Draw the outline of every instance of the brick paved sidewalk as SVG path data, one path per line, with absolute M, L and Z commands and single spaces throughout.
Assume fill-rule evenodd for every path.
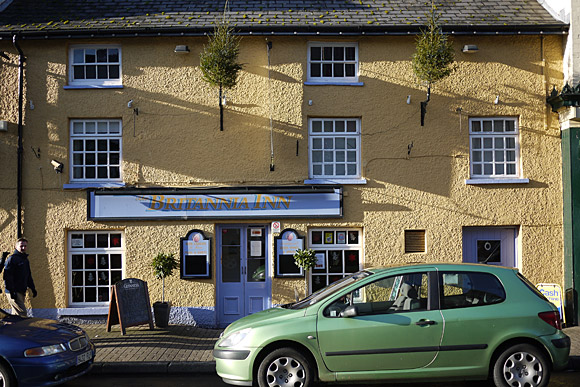
M 119 325 L 113 326 L 111 332 L 107 332 L 106 324 L 82 324 L 81 326 L 95 343 L 97 350 L 93 372 L 105 372 L 109 373 L 126 372 L 145 372 L 156 373 L 179 372 L 214 372 L 215 366 L 213 359 L 213 347 L 222 330 L 201 328 L 192 326 L 176 325 L 171 325 L 166 329 L 155 328 L 151 331 L 147 325 L 126 328 L 126 335 L 121 334 Z

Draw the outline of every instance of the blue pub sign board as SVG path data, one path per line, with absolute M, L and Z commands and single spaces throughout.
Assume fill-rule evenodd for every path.
M 334 186 L 300 186 L 298 187 L 218 188 L 201 190 L 193 189 L 126 189 L 94 190 L 88 191 L 88 220 L 159 219 L 249 219 L 293 218 L 342 218 L 342 188 Z

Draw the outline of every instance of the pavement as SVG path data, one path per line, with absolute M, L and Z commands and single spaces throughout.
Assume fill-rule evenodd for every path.
M 97 350 L 96 357 L 92 372 L 112 374 L 119 373 L 215 373 L 215 362 L 212 355 L 214 345 L 222 331 L 221 329 L 209 329 L 185 325 L 171 325 L 164 329 L 156 328 L 152 330 L 146 325 L 126 328 L 126 334 L 122 336 L 119 325 L 112 326 L 111 331 L 107 333 L 106 324 L 80 324 L 96 345 Z M 565 333 L 572 339 L 569 368 L 575 371 L 580 371 L 580 326 L 564 328 Z

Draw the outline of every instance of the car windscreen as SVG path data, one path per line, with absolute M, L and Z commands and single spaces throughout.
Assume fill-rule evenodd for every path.
M 283 305 L 283 307 L 290 309 L 302 309 L 315 304 L 323 300 L 355 282 L 367 277 L 372 274 L 371 272 L 364 270 L 350 275 L 330 284 L 326 287 L 321 289 L 305 298 L 295 303 Z

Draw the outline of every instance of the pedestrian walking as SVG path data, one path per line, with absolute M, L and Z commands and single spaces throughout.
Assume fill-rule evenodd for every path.
M 28 254 L 26 253 L 28 242 L 25 238 L 19 238 L 16 243 L 14 253 L 6 259 L 4 253 L 1 261 L 4 272 L 5 293 L 12 309 L 21 317 L 27 317 L 27 312 L 25 304 L 26 291 L 30 287 L 33 297 L 37 297 L 37 292 L 35 287 L 30 268 L 30 264 L 28 258 Z M 0 267 L 0 272 L 3 270 Z

